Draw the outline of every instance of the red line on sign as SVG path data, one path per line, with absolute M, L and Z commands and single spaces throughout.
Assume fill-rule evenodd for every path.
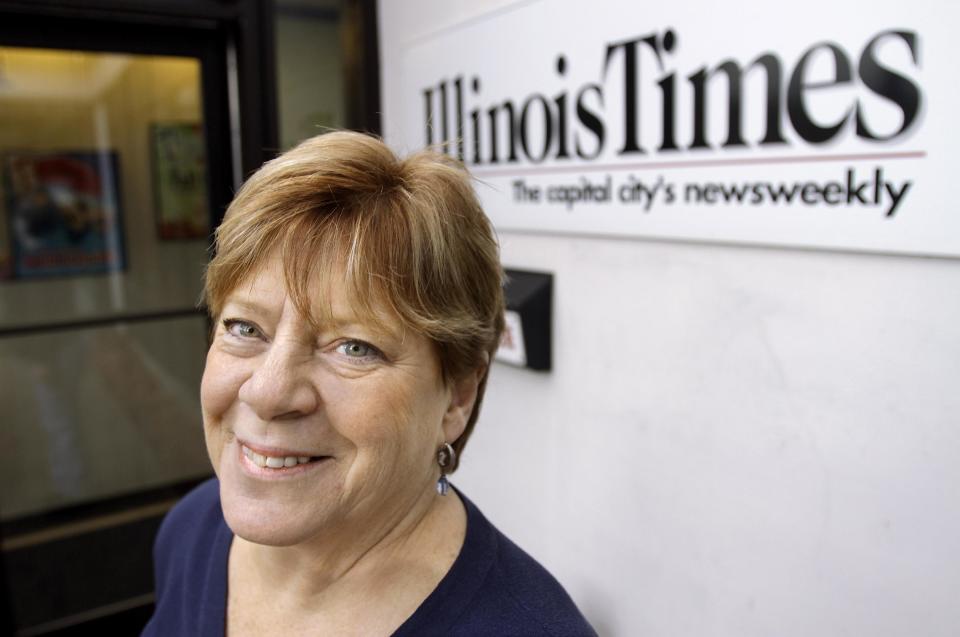
M 563 166 L 553 166 L 507 169 L 472 169 L 472 173 L 479 177 L 518 176 L 557 173 L 638 170 L 663 170 L 705 167 L 748 165 L 781 164 L 825 162 L 842 162 L 872 160 L 919 159 L 926 158 L 926 151 L 905 151 L 901 152 L 867 153 L 863 154 L 791 156 L 678 161 L 591 165 Z

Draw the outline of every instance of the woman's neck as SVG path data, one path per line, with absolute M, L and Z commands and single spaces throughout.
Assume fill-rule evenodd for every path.
M 381 525 L 361 528 L 359 524 L 340 524 L 337 531 L 295 546 L 277 547 L 254 544 L 235 537 L 230 556 L 230 604 L 265 603 L 257 614 L 270 613 L 271 608 L 287 619 L 300 614 L 315 626 L 318 619 L 332 626 L 348 620 L 352 633 L 357 626 L 358 611 L 375 625 L 392 626 L 390 632 L 402 623 L 432 591 L 452 565 L 462 546 L 466 530 L 466 513 L 462 502 L 454 491 L 443 498 L 430 489 L 401 515 L 384 517 Z

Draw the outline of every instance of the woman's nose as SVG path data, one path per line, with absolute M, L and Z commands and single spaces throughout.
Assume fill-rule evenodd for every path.
M 320 400 L 317 391 L 310 377 L 311 355 L 295 345 L 275 341 L 271 346 L 251 375 L 241 386 L 239 392 L 240 401 L 250 406 L 260 419 L 266 422 L 296 418 L 309 414 L 317 409 Z

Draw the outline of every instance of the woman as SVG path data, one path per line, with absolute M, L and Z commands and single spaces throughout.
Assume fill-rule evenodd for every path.
M 205 299 L 216 326 L 202 381 L 201 398 L 207 447 L 217 478 L 198 487 L 167 516 L 156 542 L 157 607 L 144 635 L 581 635 L 594 633 L 561 587 L 544 569 L 498 532 L 467 499 L 449 487 L 445 476 L 455 469 L 476 420 L 491 360 L 503 328 L 501 274 L 495 240 L 463 169 L 444 156 L 423 152 L 400 162 L 381 141 L 360 134 L 340 132 L 315 137 L 263 166 L 239 191 L 216 234 L 217 252 L 206 273 Z

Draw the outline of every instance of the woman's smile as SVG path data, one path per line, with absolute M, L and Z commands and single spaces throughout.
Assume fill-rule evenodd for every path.
M 303 474 L 308 471 L 316 469 L 332 460 L 331 456 L 325 455 L 319 456 L 303 455 L 275 450 L 269 450 L 239 442 L 235 443 L 240 452 L 240 456 L 237 460 L 239 464 L 248 475 L 259 478 L 272 479 L 282 479 Z

